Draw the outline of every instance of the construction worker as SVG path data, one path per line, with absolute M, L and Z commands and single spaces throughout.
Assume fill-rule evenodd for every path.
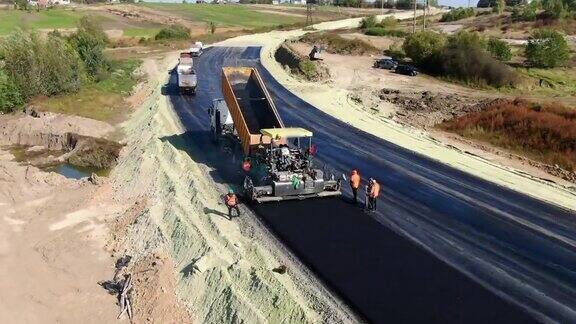
M 357 200 L 358 192 L 360 186 L 361 180 L 361 178 L 357 170 L 353 169 L 350 176 L 350 186 L 352 190 L 354 203 L 357 204 Z
M 240 216 L 240 211 L 238 207 L 238 201 L 237 197 L 232 189 L 231 188 L 226 196 L 225 194 L 224 200 L 226 205 L 228 209 L 228 215 L 229 219 L 232 219 L 232 209 L 235 209 L 236 211 L 237 216 Z
M 376 180 L 372 178 L 370 180 L 370 184 L 369 204 L 368 211 L 376 211 L 377 206 L 376 205 L 377 199 L 379 195 L 380 191 L 380 186 Z

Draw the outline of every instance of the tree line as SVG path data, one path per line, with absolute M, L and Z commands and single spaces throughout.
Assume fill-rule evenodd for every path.
M 110 64 L 104 55 L 103 50 L 108 42 L 108 38 L 99 25 L 92 18 L 84 17 L 79 20 L 77 31 L 67 37 L 56 31 L 51 32 L 44 36 L 32 31 L 17 30 L 0 41 L 0 112 L 10 112 L 23 106 L 26 100 L 39 95 L 50 96 L 62 93 L 78 91 L 84 83 L 98 81 L 106 77 L 110 70 Z

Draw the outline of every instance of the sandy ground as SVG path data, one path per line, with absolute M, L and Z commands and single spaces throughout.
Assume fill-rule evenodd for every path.
M 576 210 L 576 190 L 573 186 L 569 187 L 560 183 L 551 182 L 529 174 L 517 168 L 502 165 L 488 157 L 469 154 L 464 150 L 445 143 L 431 137 L 429 133 L 416 129 L 403 126 L 389 119 L 375 116 L 369 112 L 361 105 L 349 99 L 351 94 L 350 90 L 327 84 L 309 83 L 292 77 L 274 59 L 274 52 L 284 41 L 302 36 L 307 31 L 299 30 L 293 31 L 279 31 L 249 36 L 241 36 L 221 43 L 229 46 L 250 44 L 263 46 L 261 57 L 262 63 L 276 78 L 281 83 L 304 100 L 331 115 L 346 122 L 355 127 L 391 142 L 444 163 L 458 169 L 526 194 L 572 210 Z M 356 27 L 359 23 L 359 19 L 348 19 L 335 22 L 327 22 L 314 25 L 316 30 L 330 30 Z M 408 18 L 410 13 L 404 12 L 395 15 L 399 18 Z M 407 83 L 413 82 L 411 78 Z
M 106 292 L 97 285 L 97 281 L 112 275 L 109 257 L 102 248 L 106 238 L 104 219 L 117 208 L 102 201 L 97 193 L 98 188 L 87 181 L 73 181 L 53 173 L 45 173 L 33 167 L 23 166 L 11 161 L 12 155 L 0 150 L 0 264 L 0 323 L 98 323 L 115 321 L 117 308 Z

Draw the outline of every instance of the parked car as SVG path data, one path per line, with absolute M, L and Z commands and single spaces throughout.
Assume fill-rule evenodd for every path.
M 399 65 L 395 68 L 395 72 L 400 74 L 412 76 L 416 76 L 418 73 L 418 71 L 414 67 L 407 65 Z
M 396 68 L 398 65 L 398 63 L 392 59 L 379 59 L 374 62 L 374 67 L 377 68 L 387 69 L 391 70 L 396 69 Z

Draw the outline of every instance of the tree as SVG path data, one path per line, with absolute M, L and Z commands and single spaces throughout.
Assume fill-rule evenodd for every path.
M 448 39 L 448 44 L 447 42 L 448 47 L 456 48 L 457 47 L 465 49 L 465 48 L 472 49 L 486 49 L 486 42 L 485 38 L 481 36 L 478 32 L 470 32 L 462 30 L 452 35 Z
M 493 57 L 494 57 L 501 61 L 508 61 L 512 58 L 512 54 L 510 46 L 505 42 L 497 38 L 493 37 L 488 40 L 487 46 L 487 51 L 491 53 Z
M 405 40 L 402 47 L 407 56 L 411 58 L 417 64 L 423 64 L 432 56 L 440 52 L 446 42 L 446 38 L 441 34 L 427 30 L 423 31 L 417 32 L 408 36 Z
M 548 29 L 541 29 L 533 32 L 525 48 L 525 54 L 528 61 L 532 66 L 546 68 L 551 68 L 561 66 L 567 62 L 570 56 L 570 49 L 564 36 L 560 33 L 554 30 Z
M 37 95 L 51 95 L 59 93 L 78 90 L 82 80 L 82 66 L 77 53 L 65 39 L 53 35 L 43 38 L 34 33 L 29 33 L 18 30 L 2 41 L 2 52 L 5 59 L 4 64 L 4 70 L 12 82 L 19 88 L 23 98 L 27 99 Z
M 104 55 L 103 51 L 108 41 L 107 37 L 100 25 L 92 18 L 85 16 L 80 19 L 77 31 L 70 37 L 70 41 L 84 63 L 84 65 L 89 76 L 96 77 L 101 73 L 106 72 L 109 68 L 109 64 Z
M 375 14 L 362 19 L 360 23 L 360 27 L 361 29 L 365 29 L 373 27 L 375 27 L 377 23 Z
M 496 0 L 495 5 L 494 3 L 493 11 L 499 13 L 497 14 L 502 15 L 504 12 L 506 7 L 506 3 L 505 0 Z
M 5 113 L 11 112 L 20 107 L 24 105 L 24 99 L 16 82 L 7 75 L 4 71 L 0 70 L 0 112 Z

